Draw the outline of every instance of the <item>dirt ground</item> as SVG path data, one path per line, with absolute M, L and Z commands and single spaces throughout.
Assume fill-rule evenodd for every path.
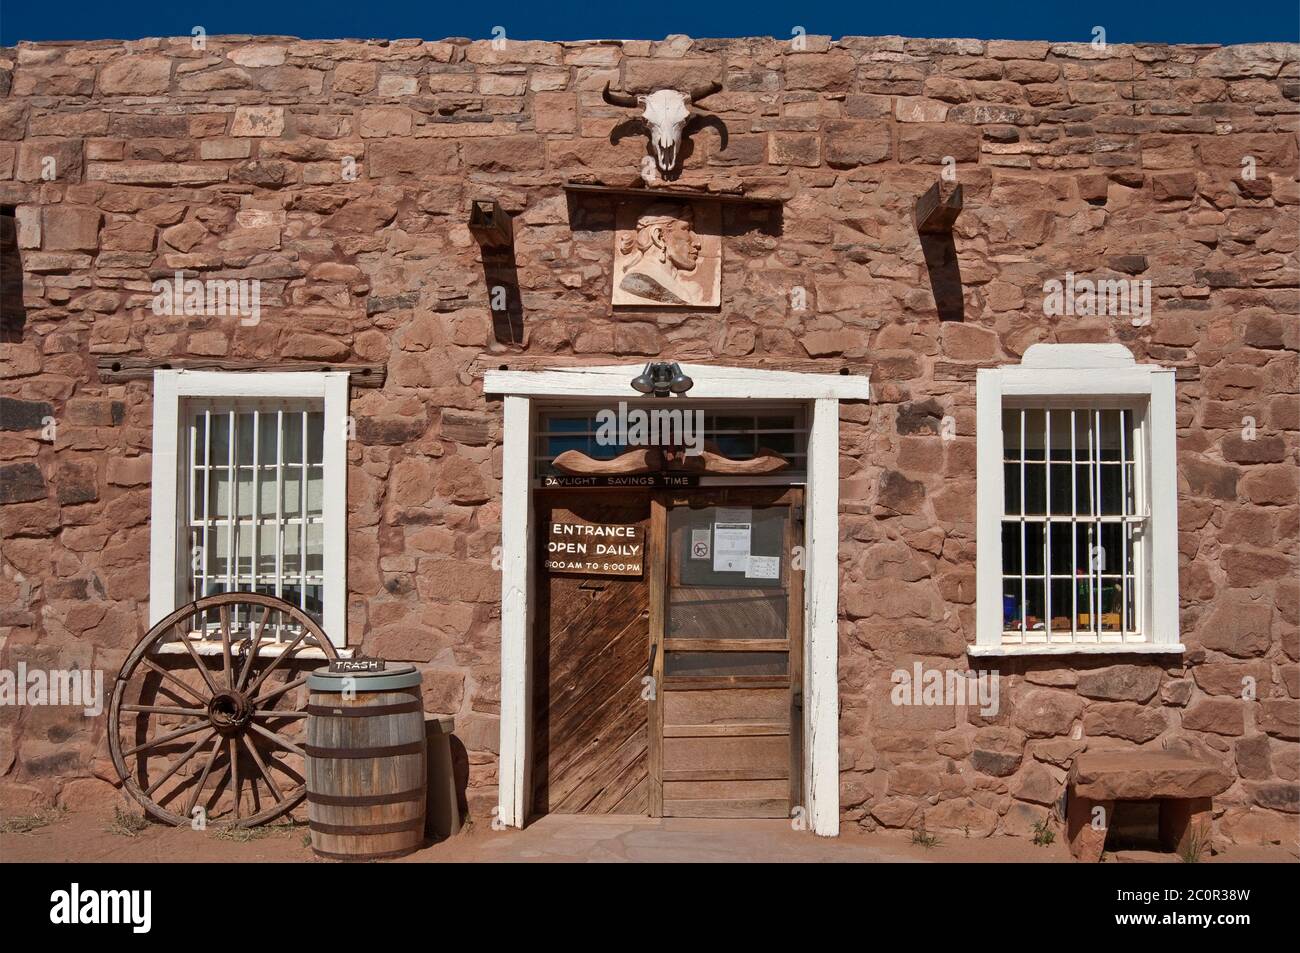
M 476 825 L 445 841 L 425 848 L 396 862 L 895 862 L 1007 862 L 1068 863 L 1071 859 L 1061 837 L 1048 846 L 1036 846 L 1028 839 L 1005 837 L 974 839 L 942 834 L 931 848 L 913 843 L 909 833 L 847 830 L 838 838 L 820 838 L 793 829 L 781 820 L 720 820 L 553 816 L 536 821 L 523 831 L 494 831 L 484 825 Z M 33 823 L 12 817 L 0 820 L 0 862 L 197 862 L 220 863 L 319 862 L 311 853 L 305 824 L 277 825 L 250 832 L 198 831 L 143 822 L 124 824 L 111 807 L 45 815 L 45 825 L 21 833 L 8 829 Z M 1280 847 L 1229 846 L 1206 862 L 1294 862 L 1296 858 Z M 1105 860 L 1123 862 L 1178 862 L 1177 856 L 1135 852 L 1108 854 Z

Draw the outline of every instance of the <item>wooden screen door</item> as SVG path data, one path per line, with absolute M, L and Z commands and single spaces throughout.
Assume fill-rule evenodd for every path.
M 801 781 L 803 578 L 802 559 L 802 488 L 718 488 L 659 494 L 651 513 L 650 590 L 652 661 L 658 698 L 650 705 L 650 812 L 652 816 L 723 817 L 785 817 L 802 802 Z

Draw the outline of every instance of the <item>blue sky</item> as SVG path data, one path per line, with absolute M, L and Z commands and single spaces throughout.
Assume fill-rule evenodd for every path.
M 196 24 L 211 34 L 236 33 L 292 35 L 308 38 L 369 37 L 491 37 L 493 26 L 504 26 L 508 37 L 520 39 L 629 38 L 659 39 L 672 32 L 701 37 L 768 35 L 786 38 L 797 24 L 813 34 L 1072 40 L 1089 40 L 1093 26 L 1104 25 L 1109 42 L 1198 42 L 1231 43 L 1300 39 L 1300 4 L 1295 0 L 1253 0 L 1247 3 L 1200 0 L 1098 0 L 1089 3 L 956 0 L 916 0 L 878 3 L 871 0 L 745 0 L 536 0 L 446 4 L 435 0 L 225 0 L 0 0 L 0 46 L 21 40 L 115 38 L 188 35 Z

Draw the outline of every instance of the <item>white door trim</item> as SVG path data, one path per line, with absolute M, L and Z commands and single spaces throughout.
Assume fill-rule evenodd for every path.
M 838 680 L 838 557 L 839 399 L 869 400 L 869 379 L 862 375 L 821 374 L 684 364 L 681 369 L 694 380 L 690 398 L 735 398 L 808 401 L 812 405 L 806 507 L 804 734 L 806 821 L 815 834 L 834 837 L 839 831 Z M 629 383 L 641 370 L 641 364 L 560 368 L 537 371 L 490 371 L 485 374 L 484 393 L 504 397 L 502 516 L 501 705 L 498 817 L 506 826 L 523 827 L 530 811 L 531 697 L 531 597 L 534 534 L 531 487 L 532 399 L 537 398 L 626 399 L 642 397 Z

